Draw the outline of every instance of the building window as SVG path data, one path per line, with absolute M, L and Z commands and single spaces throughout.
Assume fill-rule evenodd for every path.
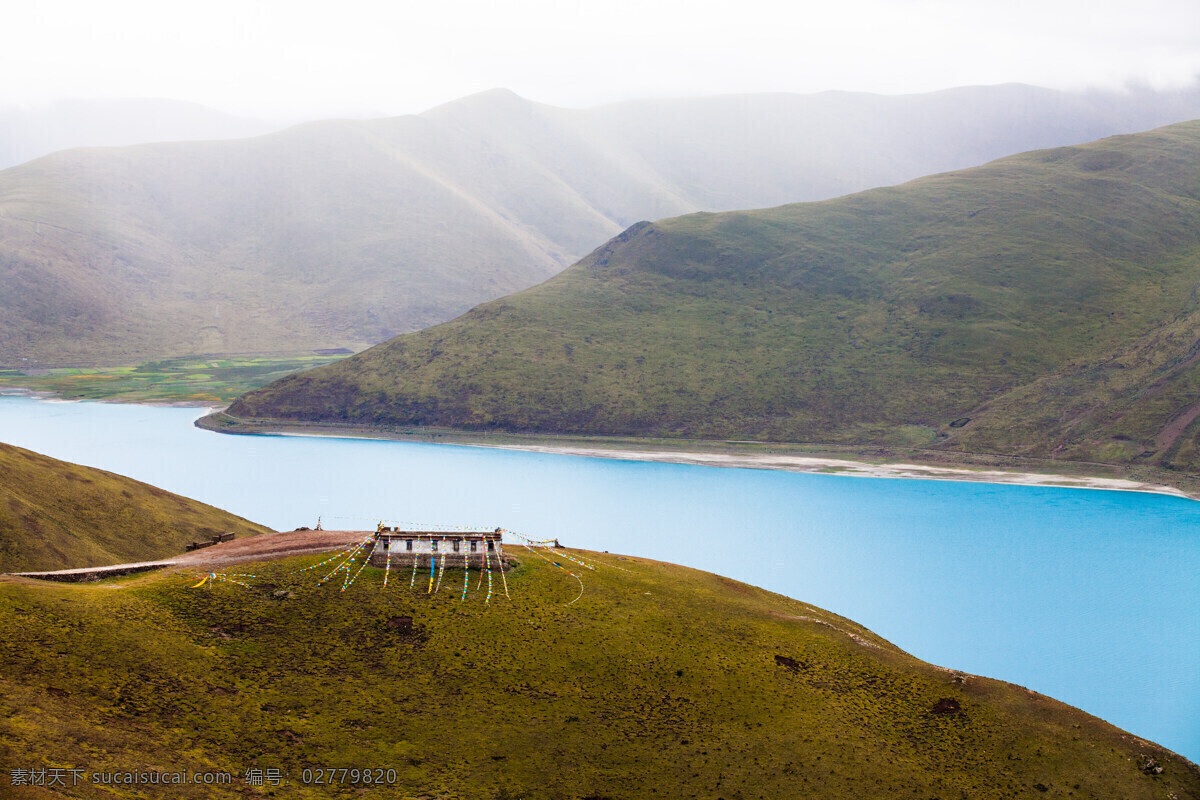
M 453 551 L 456 553 L 460 551 L 460 540 L 454 538 L 453 543 Z
M 488 548 L 487 548 L 489 552 L 494 552 L 495 548 L 495 544 L 494 541 L 489 541 L 488 544 Z
M 412 551 L 413 549 L 413 540 L 411 539 L 407 539 L 406 542 L 406 550 L 408 551 Z
M 439 540 L 431 540 L 431 546 L 432 552 L 438 552 L 439 548 Z
M 475 541 L 471 541 L 470 544 L 470 552 L 473 552 L 472 553 L 477 551 L 477 542 Z

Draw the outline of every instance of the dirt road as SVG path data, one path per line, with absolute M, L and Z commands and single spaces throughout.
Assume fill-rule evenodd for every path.
M 370 531 L 292 531 L 262 534 L 184 553 L 178 556 L 154 561 L 110 565 L 99 567 L 41 572 L 11 573 L 22 577 L 71 582 L 86 581 L 162 568 L 178 568 L 199 570 L 220 568 L 236 563 L 335 550 L 347 547 L 372 535 Z

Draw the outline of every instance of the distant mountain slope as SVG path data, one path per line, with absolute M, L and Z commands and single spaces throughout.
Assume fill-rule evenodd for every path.
M 212 507 L 115 474 L 53 459 L 21 448 L 0 444 L 0 571 L 34 571 L 104 565 L 159 558 L 180 553 L 186 543 L 233 531 L 239 536 L 266 532 L 264 527 Z
M 1084 96 L 1002 85 L 904 97 L 841 94 L 726 97 L 627 103 L 579 111 L 534 104 L 505 91 L 487 92 L 413 116 L 382 120 L 315 122 L 256 139 L 65 151 L 0 172 L 0 366 L 108 362 L 202 353 L 360 347 L 452 318 L 473 305 L 538 283 L 638 219 L 821 198 L 977 163 L 1014 151 L 1147 127 L 1188 110 L 1200 116 L 1200 96 L 1193 94 Z
M 277 128 L 261 121 L 237 117 L 192 103 L 163 99 L 140 98 L 105 100 L 64 100 L 36 108 L 0 108 L 0 170 L 60 150 L 79 147 L 120 146 L 153 142 L 242 138 L 264 134 Z
M 589 125 L 596 135 L 641 158 L 696 205 L 691 210 L 717 211 L 756 208 L 829 198 L 946 171 L 979 165 L 994 159 L 1031 150 L 1083 143 L 1111 135 L 1139 132 L 1200 117 L 1200 82 L 1188 90 L 1070 93 L 1017 84 L 982 87 L 963 87 L 918 95 L 887 96 L 833 91 L 810 95 L 760 94 L 627 103 L 590 110 Z M 646 213 L 628 220 L 660 218 L 662 214 Z
M 1079 146 L 1028 153 L 976 168 L 828 201 L 747 212 L 695 215 L 636 225 L 554 279 L 525 292 L 481 306 L 449 323 L 397 339 L 327 367 L 291 376 L 240 398 L 229 411 L 239 417 L 555 432 L 853 443 L 891 443 L 1120 462 L 1143 461 L 1200 472 L 1197 441 L 1200 377 L 1200 121 Z

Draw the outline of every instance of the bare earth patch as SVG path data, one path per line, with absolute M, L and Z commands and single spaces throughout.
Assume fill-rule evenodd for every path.
M 265 534 L 234 540 L 166 559 L 77 569 L 42 572 L 13 573 L 20 576 L 64 580 L 91 580 L 159 568 L 218 568 L 243 562 L 322 552 L 344 548 L 364 539 L 370 533 L 365 531 L 292 531 Z

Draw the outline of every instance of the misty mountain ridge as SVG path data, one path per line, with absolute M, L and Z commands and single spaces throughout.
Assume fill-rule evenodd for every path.
M 1077 146 L 1030 152 L 978 167 L 824 201 L 747 212 L 703 213 L 637 224 L 552 280 L 526 291 L 478 307 L 452 322 L 393 340 L 338 363 L 285 378 L 238 399 L 228 413 L 242 419 L 346 423 L 379 428 L 422 426 L 485 431 L 887 445 L 1103 462 L 1200 473 L 1200 364 L 1196 269 L 1200 248 L 1200 120 Z
M 167 141 L 212 140 L 242 138 L 264 134 L 282 127 L 264 121 L 231 115 L 194 103 L 157 98 L 132 98 L 105 100 L 64 99 L 38 107 L 0 107 L 0 170 L 61 150 L 80 147 L 121 146 Z
M 637 220 L 820 199 L 986 161 L 1017 150 L 1082 141 L 1182 114 L 1200 116 L 1200 93 L 1078 95 L 1009 84 L 899 97 L 856 94 L 754 95 L 629 102 L 576 111 L 534 103 L 503 90 L 485 92 L 414 115 L 379 120 L 314 122 L 246 140 L 166 143 L 61 152 L 0 172 L 0 365 L 118 362 L 203 353 L 272 352 L 368 345 L 450 319 L 477 304 L 539 283 Z

